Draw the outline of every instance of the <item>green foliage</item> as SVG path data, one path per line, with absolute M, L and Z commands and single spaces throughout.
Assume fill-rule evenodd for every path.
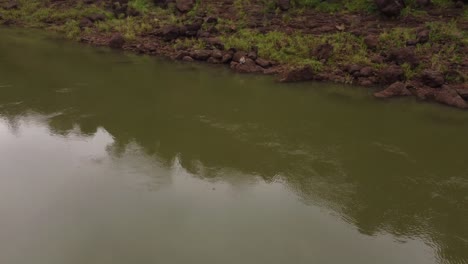
M 464 32 L 460 29 L 459 29 L 455 20 L 448 22 L 427 22 L 426 25 L 430 30 L 430 34 L 429 37 L 431 42 L 435 42 L 442 43 L 448 41 L 461 41 L 466 43 L 464 44 L 468 44 L 467 39 L 467 32 Z
M 153 6 L 152 2 L 149 0 L 133 0 L 129 1 L 129 6 L 142 13 L 147 13 Z
M 385 30 L 384 32 L 379 35 L 379 48 L 385 50 L 387 50 L 393 48 L 398 48 L 406 46 L 407 41 L 416 39 L 416 34 L 414 30 L 415 29 L 407 28 L 396 27 L 389 30 Z
M 62 28 L 67 38 L 72 39 L 78 39 L 81 33 L 81 32 L 78 21 L 74 20 L 68 20 L 63 26 L 63 28 Z
M 297 7 L 313 8 L 319 11 L 326 12 L 332 12 L 347 11 L 354 12 L 359 11 L 370 12 L 374 12 L 376 9 L 375 5 L 372 0 L 336 0 L 332 1 L 314 0 L 295 0 L 294 2 Z

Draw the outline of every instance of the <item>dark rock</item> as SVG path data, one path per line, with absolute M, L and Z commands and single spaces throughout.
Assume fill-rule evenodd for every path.
M 207 60 L 212 55 L 212 51 L 210 50 L 196 50 L 192 52 L 191 51 L 190 56 L 196 60 Z
M 182 61 L 189 62 L 193 62 L 194 60 L 192 57 L 188 56 L 184 56 L 182 59 Z
M 410 47 L 407 47 L 403 48 L 399 48 L 391 50 L 387 59 L 387 60 L 391 62 L 395 62 L 396 64 L 400 65 L 404 63 L 408 63 L 410 66 L 415 67 L 419 64 L 419 60 L 416 56 L 413 50 L 414 49 L 408 48 Z
M 360 69 L 362 70 L 359 71 L 359 75 L 362 77 L 368 77 L 373 75 L 374 73 L 374 69 L 371 67 L 367 66 Z
M 456 1 L 455 6 L 456 8 L 463 9 L 464 7 L 464 2 L 460 0 L 458 1 Z
M 371 62 L 379 64 L 382 64 L 384 62 L 384 58 L 380 55 L 377 54 L 371 57 Z
M 372 50 L 374 50 L 378 47 L 379 41 L 377 36 L 373 35 L 368 35 L 368 36 L 364 38 L 364 42 L 367 47 Z
M 180 12 L 184 13 L 189 11 L 193 8 L 195 4 L 195 0 L 176 0 L 176 7 Z
M 257 57 L 257 52 L 253 51 L 250 51 L 247 55 L 247 57 L 253 60 L 256 60 L 258 56 Z
M 381 70 L 381 71 L 379 75 L 380 80 L 382 83 L 389 84 L 404 80 L 404 72 L 402 68 L 398 66 L 394 65 L 393 65 Z
M 277 4 L 280 9 L 284 11 L 286 11 L 290 9 L 291 3 L 290 5 L 290 0 L 278 0 Z
M 243 73 L 262 73 L 264 69 L 256 64 L 253 60 L 249 58 L 245 58 L 245 61 L 238 63 L 234 61 L 231 62 L 231 69 L 235 70 L 236 72 Z
M 225 53 L 222 58 L 221 62 L 224 63 L 230 63 L 233 57 L 234 56 L 230 53 Z
M 290 69 L 282 73 L 280 78 L 280 82 L 293 82 L 304 81 L 313 80 L 315 75 L 314 71 L 313 70 L 310 66 L 305 66 L 303 67 Z
M 386 98 L 404 96 L 409 96 L 413 94 L 407 89 L 405 84 L 401 82 L 395 82 L 382 91 L 374 93 L 374 96 L 378 98 Z
M 207 62 L 213 64 L 220 64 L 223 62 L 221 61 L 223 60 L 219 59 L 213 57 L 209 57 L 211 58 L 208 58 Z
M 353 64 L 346 66 L 345 71 L 351 74 L 353 74 L 360 71 L 362 67 L 356 64 Z
M 165 26 L 160 30 L 159 35 L 163 37 L 166 41 L 171 41 L 169 40 L 177 39 L 180 35 L 180 28 L 174 25 L 169 25 Z
M 79 23 L 79 27 L 82 29 L 84 28 L 91 27 L 93 26 L 93 22 L 89 19 L 85 17 L 86 18 L 82 18 Z
M 272 66 L 272 63 L 269 61 L 261 58 L 257 58 L 255 61 L 258 65 L 264 68 L 267 68 Z
M 416 6 L 419 7 L 426 7 L 430 5 L 431 5 L 431 1 L 429 0 L 416 0 Z
M 441 87 L 444 84 L 445 80 L 443 74 L 439 72 L 432 70 L 424 70 L 421 75 L 421 79 L 424 84 L 430 87 L 435 88 Z
M 19 4 L 18 1 L 14 0 L 11 0 L 7 2 L 2 5 L 3 9 L 8 10 L 17 9 L 19 8 Z
M 88 19 L 93 22 L 104 21 L 106 20 L 106 16 L 102 14 L 96 13 L 98 14 L 94 14 L 87 16 Z
M 456 89 L 457 92 L 463 99 L 468 100 L 468 89 Z
M 333 52 L 333 47 L 331 44 L 327 43 L 319 45 L 315 50 L 314 50 L 312 55 L 321 61 L 324 60 L 324 61 L 328 60 L 331 56 Z
M 461 97 L 457 91 L 448 87 L 443 87 L 442 89 L 438 89 L 435 93 L 434 99 L 438 102 L 451 106 L 457 107 L 460 108 L 467 108 L 468 106 L 467 102 Z
M 238 62 L 238 64 L 241 60 L 241 59 L 246 57 L 247 55 L 247 53 L 246 52 L 238 51 L 239 52 L 235 52 L 232 59 L 234 62 Z
M 115 48 L 117 49 L 122 48 L 125 43 L 125 40 L 121 33 L 116 33 L 114 34 L 113 34 L 109 41 L 109 45 L 111 48 Z
M 206 43 L 207 43 L 212 47 L 220 50 L 224 50 L 224 45 L 220 39 L 215 37 L 211 37 L 213 38 L 207 38 L 205 39 Z
M 217 24 L 218 22 L 218 18 L 216 17 L 210 16 L 205 19 L 205 23 L 213 24 Z
M 221 61 L 223 57 L 223 53 L 219 50 L 215 50 L 211 53 L 213 54 L 211 55 L 213 58 Z
M 417 38 L 418 43 L 422 43 L 421 44 L 425 43 L 429 41 L 429 37 L 430 31 L 426 29 L 427 30 L 423 30 L 419 32 L 418 31 Z
M 399 16 L 401 12 L 405 6 L 405 4 L 404 0 L 374 0 L 375 3 L 378 9 L 382 14 L 386 16 L 393 17 Z

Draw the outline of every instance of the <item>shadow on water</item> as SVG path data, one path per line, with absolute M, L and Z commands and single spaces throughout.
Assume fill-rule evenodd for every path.
M 147 155 L 162 161 L 169 167 L 176 157 L 186 170 L 203 178 L 223 181 L 223 170 L 231 170 L 258 176 L 267 182 L 282 180 L 306 202 L 335 210 L 342 218 L 356 226 L 362 234 L 375 235 L 381 232 L 388 232 L 400 237 L 420 237 L 437 247 L 439 258 L 450 263 L 465 263 L 468 259 L 468 186 L 467 150 L 468 116 L 466 112 L 435 105 L 423 104 L 410 100 L 382 103 L 371 99 L 367 90 L 328 84 L 309 83 L 288 85 L 274 83 L 269 77 L 234 75 L 224 69 L 210 69 L 204 66 L 170 63 L 152 58 L 118 54 L 105 49 L 95 49 L 32 38 L 28 35 L 8 32 L 0 43 L 0 116 L 8 121 L 13 129 L 20 119 L 32 113 L 39 114 L 55 135 L 67 135 L 78 128 L 82 137 L 91 136 L 102 127 L 115 139 L 108 153 L 119 157 L 132 143 L 140 146 Z

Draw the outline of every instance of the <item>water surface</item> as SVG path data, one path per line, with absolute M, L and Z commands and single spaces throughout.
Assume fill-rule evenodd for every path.
M 370 90 L 347 86 L 320 83 L 278 84 L 268 77 L 233 74 L 226 69 L 193 64 L 183 64 L 69 43 L 35 32 L 0 29 L 0 263 L 11 264 L 232 263 L 357 263 L 468 263 L 468 112 L 406 99 L 383 102 L 372 99 Z

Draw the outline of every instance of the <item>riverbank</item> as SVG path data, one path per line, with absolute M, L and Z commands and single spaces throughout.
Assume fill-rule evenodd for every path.
M 386 88 L 374 94 L 378 98 L 412 96 L 461 108 L 468 108 L 468 36 L 468 12 L 463 2 L 437 1 L 418 1 L 399 6 L 374 5 L 374 3 L 363 0 L 325 3 L 309 1 L 264 1 L 260 0 L 202 1 L 180 0 L 176 1 L 118 0 L 113 1 L 99 0 L 68 1 L 62 0 L 40 1 L 36 0 L 0 0 L 0 25 L 41 28 L 59 32 L 69 38 L 90 44 L 108 46 L 153 55 L 161 55 L 184 61 L 202 61 L 214 64 L 225 64 L 235 71 L 241 73 L 275 74 L 283 82 L 317 80 Z

